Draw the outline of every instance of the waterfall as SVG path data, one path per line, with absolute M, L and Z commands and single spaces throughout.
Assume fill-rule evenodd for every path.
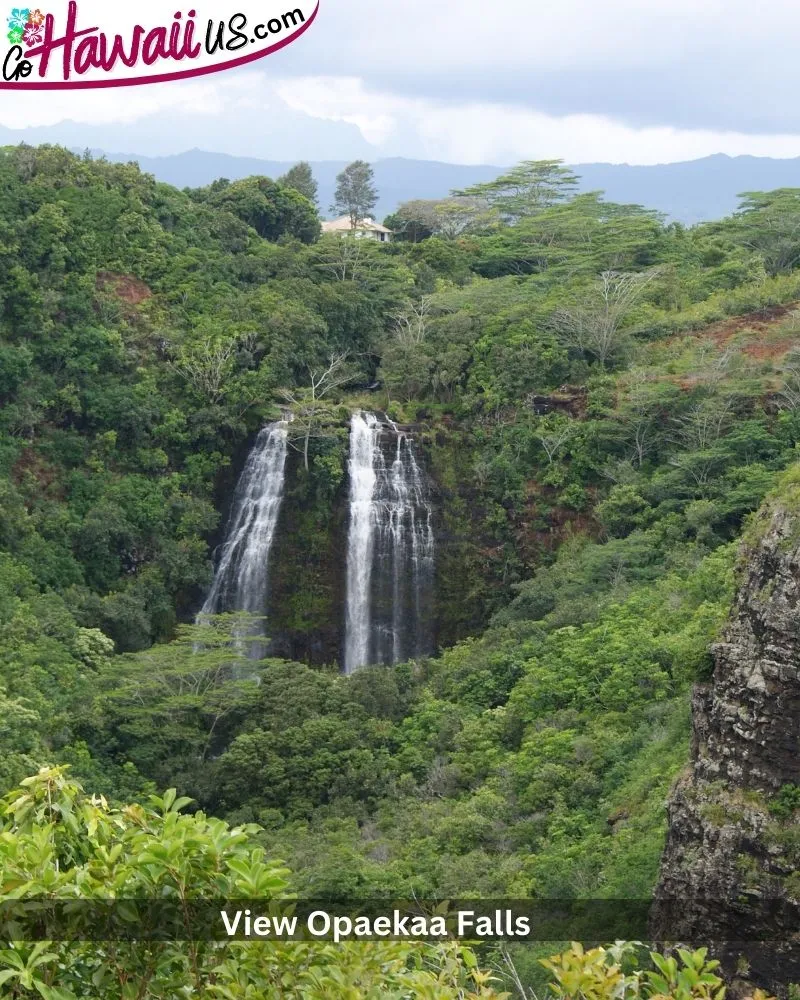
M 250 634 L 264 635 L 263 618 L 267 608 L 269 557 L 277 526 L 283 496 L 289 420 L 283 420 L 266 427 L 260 432 L 236 487 L 229 522 L 211 588 L 199 617 L 227 612 L 243 611 L 262 616 L 262 620 Z M 254 643 L 248 650 L 249 655 L 257 658 L 265 654 L 264 648 Z
M 346 626 L 344 665 L 347 673 L 369 664 L 404 662 L 411 657 L 427 655 L 432 651 L 431 605 L 433 589 L 434 557 L 433 509 L 427 481 L 419 465 L 412 439 L 389 420 L 381 421 L 375 414 L 358 412 L 352 416 L 349 470 L 350 482 L 350 520 L 347 559 Z
M 355 412 L 351 421 L 349 470 L 350 482 L 350 521 L 347 550 L 346 623 L 344 667 L 347 674 L 369 662 L 371 630 L 371 586 L 374 543 L 375 514 L 373 502 L 377 481 L 374 458 L 378 449 L 379 425 L 375 415 Z

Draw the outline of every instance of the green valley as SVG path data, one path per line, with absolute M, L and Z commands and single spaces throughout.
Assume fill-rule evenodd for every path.
M 258 177 L 179 191 L 130 166 L 76 156 L 58 147 L 0 150 L 0 786 L 0 843 L 6 894 L 33 879 L 37 825 L 53 834 L 72 872 L 85 863 L 93 894 L 112 884 L 142 888 L 136 866 L 84 857 L 100 824 L 103 850 L 118 839 L 150 858 L 150 838 L 217 842 L 226 864 L 268 865 L 262 895 L 286 892 L 313 899 L 651 898 L 667 834 L 666 800 L 690 758 L 691 686 L 711 678 L 713 646 L 728 620 L 741 574 L 739 542 L 757 509 L 797 461 L 800 438 L 800 189 L 744 194 L 738 212 L 723 221 L 686 228 L 644 208 L 577 192 L 575 177 L 558 161 L 524 162 L 498 179 L 432 202 L 410 202 L 386 221 L 392 243 L 321 231 L 317 208 L 291 181 Z M 349 425 L 358 412 L 379 413 L 406 449 L 405 474 L 424 472 L 436 554 L 426 606 L 432 649 L 343 673 L 352 462 Z M 287 945 L 284 966 L 245 983 L 226 967 L 208 990 L 180 992 L 188 974 L 173 955 L 172 980 L 149 971 L 150 993 L 114 992 L 82 951 L 71 979 L 4 986 L 14 998 L 340 996 L 531 996 L 556 975 L 538 961 L 564 946 L 469 952 L 347 945 L 355 992 L 335 993 L 336 956 Z M 250 634 L 243 607 L 200 616 L 236 504 L 236 487 L 263 426 L 286 423 L 286 485 L 270 554 L 269 598 L 258 611 L 273 647 L 248 660 L 230 637 Z M 200 862 L 184 871 L 186 889 L 208 890 L 221 871 Z M 797 818 L 796 799 L 781 793 L 789 821 Z M 187 799 L 181 819 L 164 789 Z M 607 958 L 567 955 L 587 968 Z M 54 811 L 46 787 L 68 805 Z

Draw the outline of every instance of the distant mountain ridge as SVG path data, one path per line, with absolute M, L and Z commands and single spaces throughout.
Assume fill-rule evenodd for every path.
M 696 160 L 651 166 L 598 163 L 573 165 L 584 191 L 603 190 L 609 201 L 641 204 L 686 224 L 721 218 L 736 210 L 741 192 L 800 186 L 800 158 L 778 159 L 718 154 Z M 507 168 L 496 166 L 472 166 L 390 157 L 374 162 L 376 182 L 381 197 L 375 214 L 380 220 L 395 210 L 398 204 L 411 199 L 444 197 L 452 190 L 495 178 Z M 294 162 L 241 157 L 195 149 L 177 155 L 152 157 L 106 152 L 108 159 L 119 162 L 135 161 L 162 181 L 181 187 L 203 186 L 222 176 L 233 180 L 256 174 L 277 177 L 286 172 Z M 347 162 L 330 160 L 311 163 L 320 188 L 320 207 L 323 215 L 329 214 L 337 175 Z
M 380 220 L 394 211 L 401 202 L 417 198 L 443 198 L 453 189 L 493 179 L 506 168 L 494 166 L 466 166 L 399 158 L 376 160 L 374 164 L 376 183 L 380 198 L 375 214 Z M 150 157 L 127 154 L 106 153 L 107 159 L 120 162 L 137 161 L 144 170 L 153 174 L 160 180 L 182 188 L 204 186 L 221 177 L 234 180 L 258 174 L 276 178 L 286 173 L 296 161 L 276 161 L 206 152 L 197 149 L 171 156 Z M 319 203 L 322 216 L 330 215 L 337 175 L 349 161 L 328 160 L 311 163 L 319 188 Z

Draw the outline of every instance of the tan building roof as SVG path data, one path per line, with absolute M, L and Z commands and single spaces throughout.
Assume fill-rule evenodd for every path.
M 322 223 L 322 232 L 335 232 L 348 231 L 352 229 L 350 216 L 343 216 L 335 220 L 327 221 Z M 391 234 L 393 231 L 380 224 L 375 222 L 372 218 L 368 217 L 358 222 L 355 228 L 358 230 L 378 232 Z

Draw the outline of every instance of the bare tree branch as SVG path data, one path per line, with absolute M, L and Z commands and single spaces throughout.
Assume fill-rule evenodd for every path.
M 183 355 L 181 359 L 173 363 L 175 370 L 183 377 L 200 393 L 207 396 L 216 405 L 224 395 L 224 384 L 231 371 L 233 362 L 239 348 L 239 343 L 237 337 L 227 341 L 209 340 L 192 348 Z
M 782 371 L 783 377 L 783 383 L 778 395 L 780 408 L 792 411 L 800 409 L 800 352 L 794 351 L 788 355 Z
M 552 464 L 559 452 L 577 433 L 577 427 L 574 421 L 568 418 L 563 422 L 557 425 L 552 423 L 550 433 L 540 433 L 536 435 L 547 455 L 549 464 Z
M 430 296 L 422 296 L 419 300 L 409 302 L 405 309 L 395 317 L 394 332 L 398 341 L 405 346 L 420 345 L 427 339 L 428 322 L 432 307 L 432 301 Z
M 601 274 L 590 295 L 581 303 L 571 308 L 560 308 L 553 316 L 552 323 L 568 345 L 575 347 L 604 364 L 618 352 L 622 341 L 621 330 L 623 323 L 649 283 L 660 273 L 657 268 L 646 272 L 628 273 L 606 271 Z
M 353 381 L 353 373 L 348 367 L 349 354 L 345 353 L 330 354 L 327 367 L 323 369 L 308 369 L 309 383 L 301 388 L 280 390 L 280 397 L 290 405 L 295 416 L 295 421 L 292 426 L 301 432 L 303 444 L 304 468 L 309 470 L 309 445 L 311 439 L 315 434 L 324 405 L 324 398 L 336 389 Z

